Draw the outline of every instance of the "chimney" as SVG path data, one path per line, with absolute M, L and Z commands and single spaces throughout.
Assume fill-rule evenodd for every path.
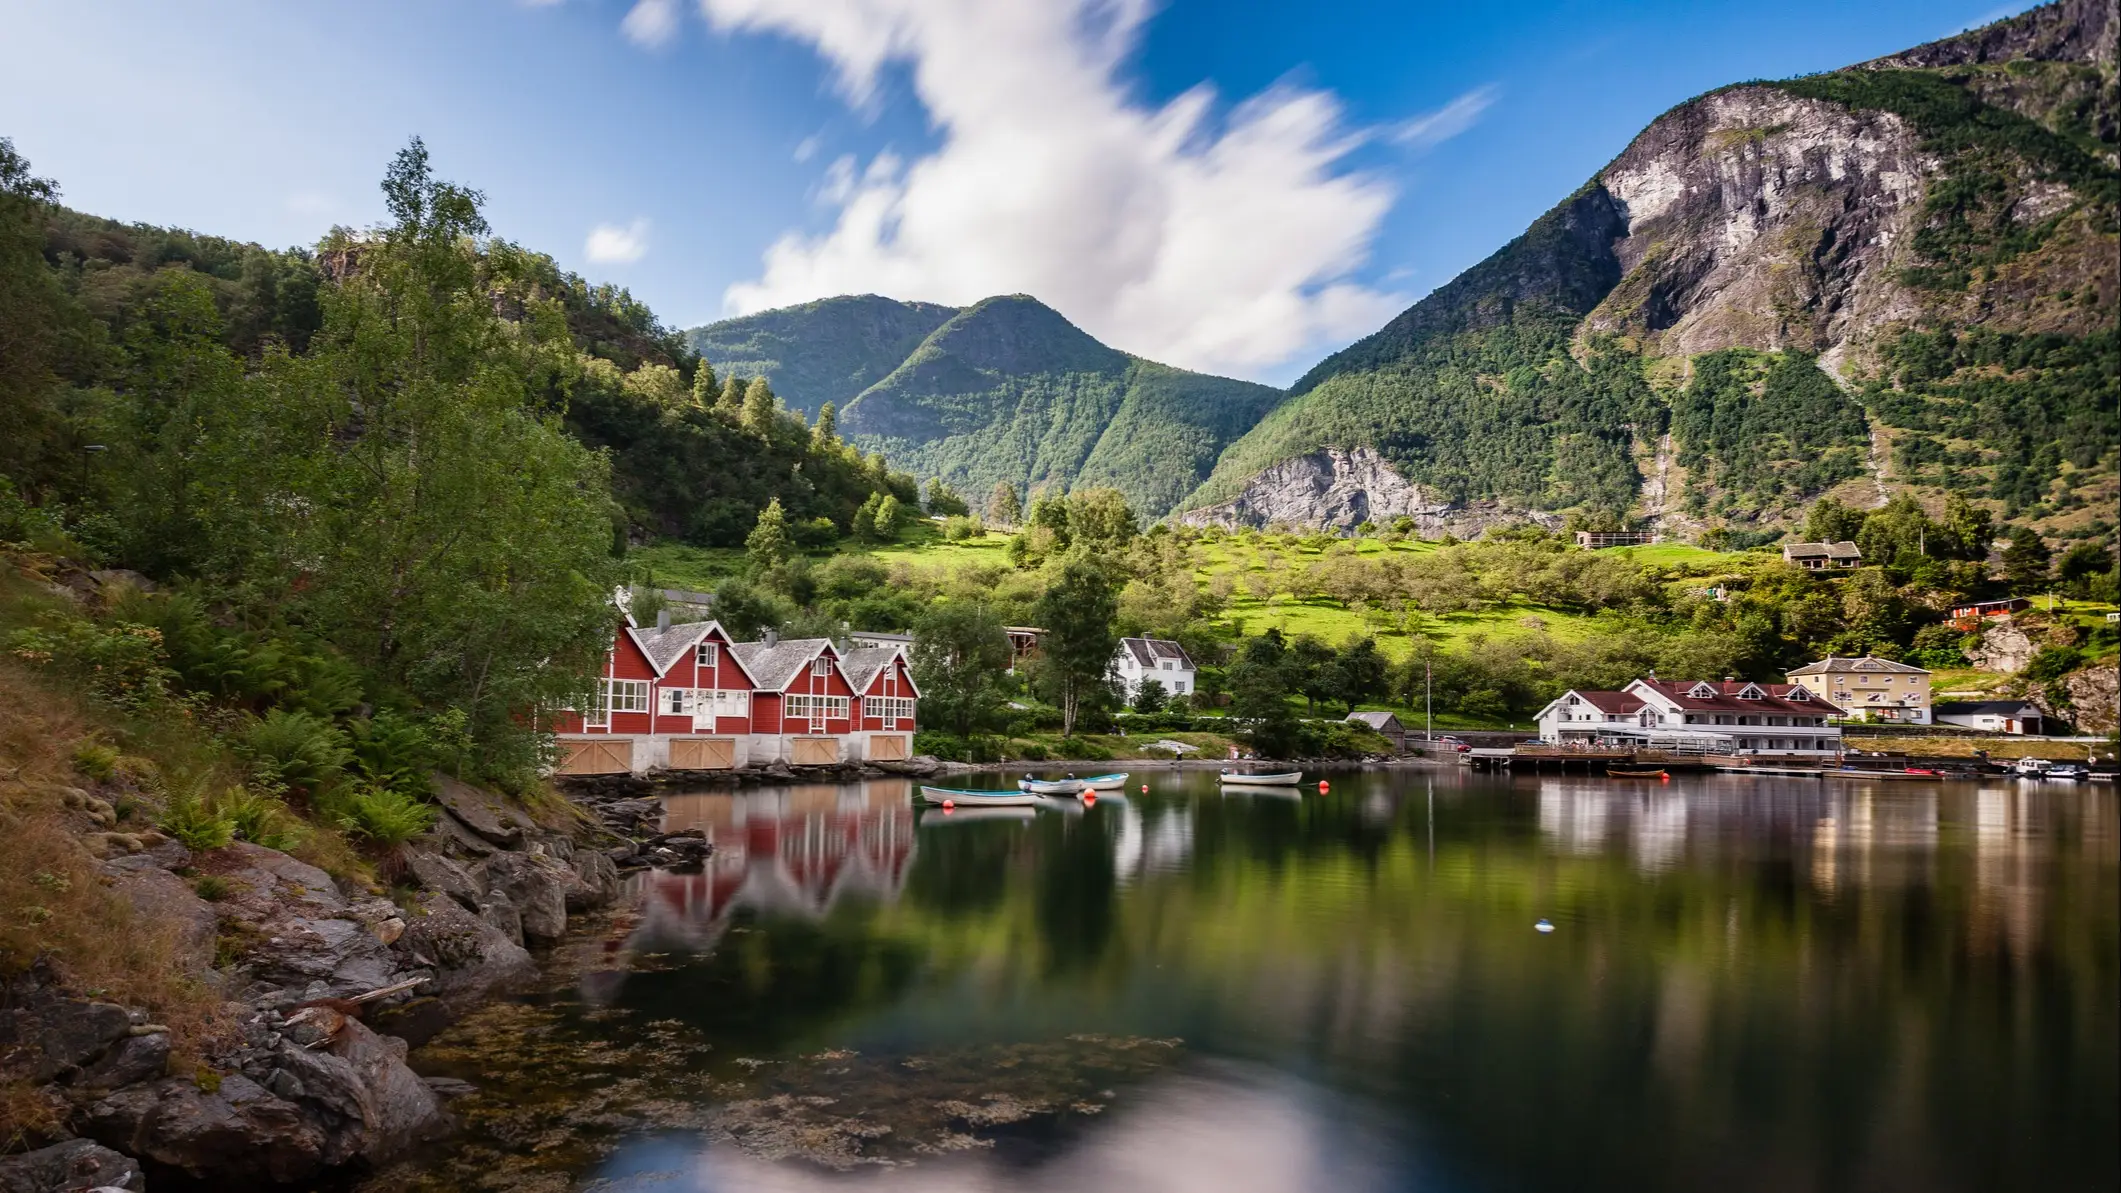
M 776 646 L 778 642 L 778 633 L 776 629 L 769 628 L 763 631 L 763 642 L 766 647 L 770 648 Z
M 657 632 L 667 631 L 671 624 L 670 610 L 666 607 L 657 612 Z

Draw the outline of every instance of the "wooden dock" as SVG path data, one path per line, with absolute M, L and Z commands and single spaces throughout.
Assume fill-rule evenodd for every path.
M 1636 769 L 1657 768 L 1672 772 L 1722 772 L 1772 776 L 1813 777 L 1839 769 L 1840 759 L 1812 755 L 1714 754 L 1691 750 L 1618 746 L 1586 746 L 1527 743 L 1512 748 L 1474 748 L 1460 755 L 1462 764 L 1481 770 L 1511 769 L 1518 770 L 1601 773 L 1609 769 Z

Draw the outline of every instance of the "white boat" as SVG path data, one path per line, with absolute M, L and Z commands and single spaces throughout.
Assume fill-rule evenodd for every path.
M 1254 774 L 1223 770 L 1221 774 L 1221 781 L 1226 784 L 1240 784 L 1248 786 L 1262 786 L 1293 787 L 1299 784 L 1302 778 L 1302 772 L 1289 772 Z
M 1092 776 L 1082 780 L 1086 788 L 1102 792 L 1123 790 L 1129 777 L 1127 772 Z
M 1034 795 L 1063 796 L 1077 795 L 1087 789 L 1087 781 L 1073 777 L 1055 780 L 1038 779 L 1027 776 L 1019 780 L 1018 787 L 1020 791 Z
M 1041 802 L 1037 795 L 1020 792 L 950 789 L 923 785 L 919 789 L 920 797 L 929 804 L 938 806 L 951 805 L 961 808 L 984 807 L 1021 807 L 1036 808 Z
M 2050 760 L 2034 757 L 2022 757 L 2013 766 L 2014 773 L 2020 777 L 2037 778 L 2044 776 L 2051 766 Z

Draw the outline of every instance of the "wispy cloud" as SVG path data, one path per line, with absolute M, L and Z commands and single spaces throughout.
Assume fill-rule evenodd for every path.
M 668 43 L 677 33 L 680 16 L 679 0 L 637 0 L 621 22 L 621 30 L 629 40 L 646 47 L 658 47 Z
M 1332 94 L 1283 84 L 1245 100 L 1217 120 L 1218 97 L 1204 84 L 1159 107 L 1144 106 L 1122 72 L 1150 8 L 1149 0 L 830 0 L 806 5 L 767 0 L 697 0 L 705 17 L 720 30 L 778 33 L 811 45 L 832 65 L 837 91 L 857 109 L 873 102 L 884 67 L 902 64 L 940 139 L 937 149 L 907 160 L 881 153 L 865 167 L 842 157 L 827 167 L 817 195 L 837 216 L 821 234 L 788 231 L 766 250 L 760 276 L 726 291 L 726 307 L 741 313 L 842 293 L 875 292 L 958 304 L 1001 293 L 1034 293 L 1093 334 L 1126 350 L 1187 367 L 1261 376 L 1300 353 L 1371 330 L 1404 301 L 1354 280 L 1394 195 L 1383 179 L 1346 169 L 1343 159 L 1360 141 Z
M 640 260 L 647 251 L 648 221 L 638 218 L 623 227 L 603 223 L 592 229 L 585 242 L 584 253 L 588 262 L 600 264 L 623 264 Z
M 798 163 L 806 163 L 813 158 L 822 145 L 822 134 L 813 134 L 800 141 L 796 146 L 793 152 L 793 158 Z
M 1479 87 L 1458 96 L 1441 108 L 1403 122 L 1390 131 L 1390 138 L 1394 143 L 1417 149 L 1427 149 L 1468 131 L 1497 98 L 1498 88 L 1491 84 Z

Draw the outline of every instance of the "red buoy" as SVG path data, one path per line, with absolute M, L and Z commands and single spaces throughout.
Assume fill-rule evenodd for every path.
M 954 800 L 950 799 L 946 799 L 941 806 L 946 813 L 954 810 Z
M 1321 794 L 1327 793 L 1330 789 L 1330 785 L 1326 780 L 1321 780 L 1318 784 L 1318 789 Z
M 1082 801 L 1086 807 L 1094 806 L 1098 800 L 1093 792 L 1086 791 L 1082 797 Z
M 1146 793 L 1150 790 L 1147 784 L 1143 784 L 1140 789 L 1142 793 Z

